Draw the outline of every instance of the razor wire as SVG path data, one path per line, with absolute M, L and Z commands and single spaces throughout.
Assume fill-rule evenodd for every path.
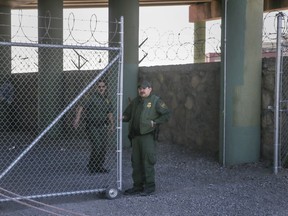
M 40 43 L 36 40 L 27 40 L 27 33 L 23 37 L 0 35 L 0 66 L 1 70 L 0 87 L 0 173 L 0 187 L 26 198 L 35 198 L 68 195 L 102 192 L 110 188 L 121 189 L 121 154 L 121 146 L 120 139 L 121 129 L 118 117 L 122 99 L 121 86 L 122 50 L 123 22 L 114 21 L 115 31 L 109 32 L 119 38 L 118 42 L 106 42 L 101 44 L 95 40 L 84 43 L 71 39 L 69 43 L 63 38 L 63 44 L 56 43 L 60 38 L 53 38 L 49 35 L 50 21 L 55 18 L 47 16 L 46 34 L 51 43 Z M 73 126 L 79 106 L 83 108 L 79 127 Z M 101 92 L 99 87 L 100 83 L 106 85 L 105 92 Z M 0 195 L 0 201 L 7 201 L 11 199 Z M 16 32 L 23 32 L 22 23 Z
M 153 65 L 162 65 L 180 63 L 182 64 L 193 63 L 198 54 L 205 56 L 205 61 L 221 61 L 221 20 L 218 21 L 206 22 L 206 35 L 205 39 L 195 40 L 200 29 L 195 29 L 193 22 L 186 27 L 179 29 L 174 29 L 163 31 L 160 27 L 154 26 L 144 29 L 140 27 L 139 38 L 139 62 L 140 66 Z M 108 42 L 108 22 L 99 20 L 96 13 L 91 14 L 89 19 L 76 19 L 76 15 L 71 12 L 63 19 L 64 33 L 64 44 L 74 44 L 106 46 L 114 40 Z M 23 11 L 20 10 L 11 15 L 14 21 L 12 39 L 23 40 L 33 42 L 38 42 L 37 33 L 37 27 L 31 24 L 37 20 L 34 15 L 23 15 Z M 276 28 L 277 30 L 275 15 L 278 12 L 276 11 L 263 14 L 263 30 L 262 37 L 263 57 L 275 56 L 276 42 Z M 48 13 L 45 19 L 48 28 L 52 19 Z M 84 62 L 77 64 L 85 66 L 86 59 L 82 59 Z M 102 62 L 100 53 L 97 61 Z M 27 56 L 19 56 L 22 60 L 27 58 Z M 115 21 L 115 29 L 120 27 Z M 32 51 L 33 55 L 37 54 L 36 50 Z M 79 54 L 75 53 L 75 56 L 82 58 Z M 25 67 L 33 68 L 33 65 L 28 66 L 26 64 Z M 109 38 L 113 39 L 117 35 L 113 35 Z M 36 61 L 34 65 L 38 63 Z
M 201 39 L 202 36 L 196 34 L 202 34 L 200 29 L 195 29 L 193 22 L 185 27 L 178 29 L 162 30 L 157 26 L 152 26 L 145 29 L 140 28 L 139 35 L 139 66 L 163 65 L 180 63 L 181 64 L 193 63 L 195 58 L 199 56 L 205 56 L 205 61 L 221 61 L 221 20 L 216 21 L 206 21 L 206 34 L 205 38 Z M 91 14 L 89 19 L 78 19 L 72 11 L 63 20 L 63 24 L 64 36 L 63 43 L 72 45 L 74 44 L 83 45 L 108 46 L 116 35 L 110 32 L 110 41 L 108 41 L 108 22 L 99 20 L 96 13 Z M 31 15 L 23 15 L 23 11 L 20 10 L 11 15 L 14 21 L 12 40 L 23 41 L 38 42 L 37 33 L 37 27 L 31 24 L 38 19 Z M 277 30 L 275 15 L 278 12 L 276 11 L 263 14 L 263 28 L 262 37 L 263 57 L 275 56 L 276 42 L 276 28 Z M 80 53 L 75 52 L 73 63 L 72 60 L 63 65 L 67 66 L 67 70 L 71 70 L 74 66 L 79 67 L 88 67 L 87 62 Z M 18 66 L 20 61 L 24 67 L 30 70 L 37 65 L 37 61 L 30 65 L 24 64 L 27 56 L 22 56 L 14 57 L 14 61 Z M 46 22 L 45 27 L 49 27 L 52 19 L 48 13 L 45 18 Z M 100 53 L 96 55 L 99 63 L 105 61 Z M 30 55 L 37 55 L 37 50 L 31 48 Z M 115 22 L 115 33 L 120 26 Z
M 140 29 L 140 41 L 139 52 L 140 66 L 153 65 L 182 64 L 186 64 L 193 63 L 195 58 L 198 58 L 198 56 L 205 56 L 206 61 L 220 61 L 221 50 L 221 23 L 215 23 L 206 28 L 207 36 L 203 39 L 194 40 L 199 37 L 196 35 L 199 29 L 195 29 L 193 25 L 188 26 L 183 28 L 178 31 L 172 30 L 162 32 L 156 27 L 152 27 L 145 29 Z M 199 36 L 200 39 L 203 36 Z
M 195 29 L 193 24 L 179 30 L 180 31 L 170 30 L 162 33 L 158 27 L 151 27 L 140 31 L 140 45 L 139 54 L 142 63 L 139 65 L 156 64 L 174 64 L 175 62 L 182 63 L 193 63 L 194 59 L 198 57 L 194 55 L 201 55 L 205 56 L 205 61 L 221 61 L 221 19 L 216 22 L 206 22 L 206 37 L 203 39 L 195 40 L 195 38 L 201 38 L 201 35 L 197 36 L 199 29 Z M 277 30 L 277 21 L 274 15 L 279 12 L 276 11 L 267 13 L 263 14 L 262 51 L 263 57 L 275 57 Z M 284 32 L 287 32 L 287 24 L 285 26 Z M 195 53 L 195 46 L 197 49 L 197 53 Z

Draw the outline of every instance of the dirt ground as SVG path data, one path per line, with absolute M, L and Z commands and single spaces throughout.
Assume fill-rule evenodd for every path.
M 288 171 L 285 169 L 280 171 L 277 175 L 273 174 L 271 163 L 266 161 L 229 167 L 222 167 L 218 162 L 214 154 L 194 152 L 181 147 L 170 144 L 162 143 L 158 143 L 158 161 L 156 166 L 157 180 L 157 190 L 155 194 L 147 197 L 142 197 L 138 195 L 130 196 L 124 196 L 119 191 L 119 196 L 115 199 L 111 200 L 107 199 L 100 193 L 37 199 L 36 201 L 46 204 L 45 205 L 35 204 L 29 206 L 10 201 L 0 203 L 0 216 L 39 216 L 58 215 L 115 216 L 119 215 L 124 216 L 187 216 L 196 215 L 202 216 L 231 215 L 284 216 L 288 215 Z M 129 148 L 123 149 L 123 189 L 131 187 L 132 183 L 131 177 L 130 152 Z

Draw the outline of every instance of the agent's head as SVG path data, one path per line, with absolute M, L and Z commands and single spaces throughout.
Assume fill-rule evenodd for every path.
M 138 86 L 138 93 L 140 97 L 145 98 L 149 96 L 152 90 L 152 86 L 150 82 L 146 80 L 142 80 L 138 85 L 137 88 Z
M 101 81 L 98 81 L 97 86 L 97 91 L 101 94 L 103 95 L 103 93 L 104 95 L 107 87 L 106 84 L 103 80 L 99 80 Z

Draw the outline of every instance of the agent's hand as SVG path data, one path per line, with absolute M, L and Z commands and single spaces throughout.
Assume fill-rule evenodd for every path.
M 75 120 L 73 123 L 73 126 L 76 130 L 78 128 L 79 124 L 79 120 Z
M 114 124 L 111 125 L 110 124 L 108 130 L 109 134 L 113 134 L 115 130 Z

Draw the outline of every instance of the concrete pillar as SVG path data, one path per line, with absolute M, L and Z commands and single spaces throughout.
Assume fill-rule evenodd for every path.
M 200 63 L 205 62 L 205 52 L 206 34 L 206 21 L 199 21 L 194 23 L 194 63 Z
M 0 49 L 0 86 L 1 90 L 5 85 L 7 89 L 7 86 L 12 81 L 11 78 L 11 46 L 2 46 L 1 44 Z M 11 9 L 7 7 L 0 7 L 0 41 L 3 42 L 11 42 Z M 0 133 L 8 129 L 10 124 L 11 104 L 0 95 L 1 100 L 0 101 Z
M 129 102 L 129 98 L 132 99 L 137 95 L 138 63 L 139 59 L 138 57 L 139 33 L 139 0 L 109 0 L 109 21 L 111 22 L 115 21 L 115 19 L 119 20 L 122 15 L 124 18 L 124 74 L 123 105 L 125 109 Z M 129 145 L 128 139 L 124 139 L 127 137 L 128 128 L 127 124 L 123 124 L 123 141 L 124 145 Z M 115 25 L 111 24 L 109 26 L 109 32 L 114 32 Z M 118 39 L 120 38 L 114 37 L 112 42 L 116 42 L 120 40 Z M 108 40 L 111 41 L 112 37 Z
M 61 96 L 64 94 L 61 93 L 62 89 L 63 61 L 63 49 L 47 48 L 39 48 L 39 74 L 38 78 L 39 110 L 39 128 L 41 131 L 50 124 L 63 108 L 61 104 L 63 100 L 62 100 Z M 38 36 L 39 44 L 63 44 L 63 0 L 38 0 L 38 13 L 39 17 L 38 24 Z M 55 132 L 60 132 L 59 127 L 55 127 Z
M 11 9 L 7 7 L 0 7 L 0 41 L 5 42 L 11 42 Z M 3 79 L 7 79 L 8 75 L 9 77 L 11 73 L 11 47 L 9 46 L 0 46 L 0 56 L 1 54 L 0 63 L 0 81 L 1 79 L 0 85 L 2 84 L 3 80 Z
M 222 94 L 220 145 L 220 160 L 225 165 L 231 165 L 250 162 L 255 162 L 259 160 L 260 152 L 260 113 L 261 108 L 260 104 L 261 100 L 261 65 L 262 59 L 261 55 L 262 49 L 262 33 L 263 11 L 263 0 L 230 0 L 228 1 L 223 1 L 222 32 Z M 227 37 L 225 39 L 225 25 L 226 27 L 226 33 Z M 225 2 L 227 2 L 227 7 L 225 11 Z

